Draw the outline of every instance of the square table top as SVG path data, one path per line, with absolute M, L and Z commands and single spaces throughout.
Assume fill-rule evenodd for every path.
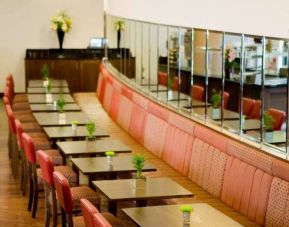
M 30 104 L 30 108 L 32 112 L 56 112 L 58 111 L 57 107 L 55 108 L 53 104 Z M 81 109 L 79 105 L 75 103 L 69 103 L 65 105 L 63 109 L 65 110 L 63 111 L 81 111 Z
M 280 130 L 281 131 L 276 131 L 264 132 L 264 134 L 263 141 L 270 144 L 277 144 L 275 145 L 286 143 L 286 131 Z M 253 133 L 249 133 L 248 135 L 253 137 L 259 140 L 261 139 L 261 137 L 260 132 L 251 132 Z
M 260 120 L 258 119 L 245 119 L 245 121 L 243 127 L 243 131 L 247 131 L 258 130 L 260 129 Z M 239 123 L 240 125 L 239 119 L 237 120 L 224 120 L 224 125 L 230 128 L 237 130 L 239 130 Z
M 71 141 L 57 142 L 56 144 L 59 149 L 63 154 L 67 156 L 80 155 L 97 155 L 95 154 L 103 155 L 107 151 L 113 151 L 116 153 L 129 153 L 131 152 L 131 148 L 122 143 L 121 141 L 113 139 L 102 139 L 104 140 L 88 141 L 90 142 L 84 141 Z
M 68 87 L 68 84 L 66 80 L 50 79 L 51 83 L 51 87 Z M 29 80 L 28 85 L 28 87 L 44 87 L 43 84 L 44 81 L 42 80 Z
M 132 156 L 130 155 L 126 155 L 128 156 L 116 156 L 112 157 L 112 161 L 111 165 L 107 162 L 107 157 L 97 157 L 79 158 L 75 158 L 71 159 L 72 165 L 74 166 L 81 172 L 85 175 L 97 174 L 110 173 L 125 173 L 136 172 L 136 170 L 133 165 L 132 160 Z M 153 165 L 147 161 L 146 161 L 144 166 L 143 168 L 143 172 L 146 171 L 155 171 L 157 170 L 154 165 Z
M 77 126 L 76 132 L 73 131 L 71 126 L 56 126 L 54 127 L 43 127 L 44 132 L 46 133 L 49 139 L 66 139 L 83 138 L 83 139 L 87 137 L 87 133 L 86 126 Z M 96 128 L 94 135 L 96 137 L 109 137 L 109 135 L 106 131 L 99 128 Z M 74 147 L 70 147 L 70 149 L 73 149 Z M 73 144 L 73 146 L 74 146 L 77 144 Z
M 139 226 L 143 227 L 162 226 L 169 227 L 186 226 L 183 222 L 183 214 L 179 209 L 182 204 L 177 205 L 170 205 L 154 206 L 131 208 L 126 208 L 121 210 Z M 243 226 L 224 214 L 208 204 L 204 203 L 194 203 L 189 205 L 193 206 L 193 210 L 190 215 L 190 222 L 187 226 L 197 227 L 212 226 L 210 227 L 217 226 L 226 227 Z
M 240 117 L 239 113 L 235 112 L 230 110 L 224 109 L 224 120 L 236 120 L 240 118 Z M 213 108 L 212 107 L 208 107 L 207 110 L 207 115 L 209 119 L 216 120 L 221 120 L 221 110 L 222 109 L 218 108 L 219 111 L 218 114 L 215 115 L 213 112 Z M 195 107 L 197 108 L 193 108 L 193 112 L 200 115 L 205 115 L 205 108 L 203 107 Z
M 36 120 L 40 126 L 64 126 L 71 125 L 71 122 L 74 121 L 78 121 L 78 125 L 85 125 L 90 122 L 89 117 L 88 119 L 87 115 L 82 112 L 65 112 L 65 120 L 59 120 L 59 113 L 57 112 L 39 112 L 41 113 L 34 112 L 33 114 Z
M 129 179 L 107 180 L 103 180 L 93 181 L 92 184 L 101 192 L 106 196 L 109 201 L 115 201 L 136 200 L 159 199 L 171 198 L 184 197 L 192 197 L 193 193 L 187 190 L 177 183 L 169 178 L 165 177 L 161 178 L 146 178 L 146 184 L 145 188 L 134 188 L 135 179 Z
M 27 93 L 30 94 L 46 94 L 46 89 L 43 87 L 28 87 L 27 89 Z M 68 87 L 52 87 L 49 93 L 50 93 L 54 94 L 52 93 L 61 94 L 59 93 L 65 94 L 69 94 L 70 92 Z
M 64 99 L 66 103 L 75 103 L 74 99 L 73 98 L 70 94 L 28 94 L 28 102 L 31 104 L 39 104 L 54 103 L 52 102 L 58 100 L 61 95 L 63 99 Z

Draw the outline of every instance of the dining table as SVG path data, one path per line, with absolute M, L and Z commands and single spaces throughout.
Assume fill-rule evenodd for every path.
M 58 79 L 56 79 L 50 78 L 50 83 L 51 87 L 68 87 L 68 84 L 66 80 Z M 42 80 L 33 79 L 28 81 L 28 88 L 31 87 L 44 87 L 45 85 L 44 86 L 45 81 L 43 80 Z
M 49 104 L 51 103 L 46 104 L 42 103 L 44 104 L 30 104 L 30 108 L 32 112 L 57 112 L 58 110 L 57 106 L 53 105 L 55 104 Z M 79 105 L 75 103 L 67 103 L 63 108 L 64 111 L 68 111 L 70 112 L 77 111 L 81 111 L 81 109 Z
M 131 148 L 123 143 L 119 140 L 115 139 L 111 139 L 107 138 L 108 139 L 103 139 L 92 141 L 86 141 L 82 140 L 76 141 L 60 141 L 56 142 L 56 146 L 65 157 L 72 156 L 70 157 L 97 156 L 102 156 L 104 155 L 106 151 L 113 151 L 117 154 L 124 153 L 131 153 Z
M 60 97 L 66 102 L 64 103 L 75 103 L 74 99 L 73 98 L 70 94 L 27 94 L 28 99 L 28 103 L 31 104 L 42 104 L 53 103 L 57 101 Z
M 216 108 L 214 111 L 211 105 L 210 107 L 207 108 L 207 117 L 210 119 L 218 121 L 221 120 L 221 110 L 220 108 Z M 226 109 L 225 108 L 223 114 L 223 119 L 226 120 L 237 120 L 240 118 L 240 114 L 236 112 Z M 192 109 L 193 113 L 203 116 L 205 116 L 205 108 L 203 107 L 197 107 Z
M 107 157 L 94 157 L 72 158 L 71 161 L 73 170 L 74 170 L 78 176 L 80 172 L 88 178 L 90 184 L 96 177 L 102 177 L 106 179 L 116 179 L 119 174 L 127 174 L 137 172 L 132 162 L 132 155 L 123 155 L 119 156 L 117 155 L 112 157 L 110 162 Z M 156 167 L 148 161 L 146 161 L 142 170 L 143 172 L 152 171 L 157 171 Z
M 253 131 L 255 130 L 259 130 L 260 128 L 260 120 L 258 119 L 245 119 L 242 128 L 243 132 Z M 223 121 L 224 126 L 234 130 L 239 131 L 240 129 L 240 123 L 239 119 L 237 120 L 224 120 L 224 123 Z
M 106 180 L 102 180 L 92 181 L 92 185 L 96 188 L 98 192 L 102 194 L 107 198 L 108 202 L 108 210 L 116 216 L 117 209 L 117 203 L 121 201 L 136 201 L 136 205 L 140 207 L 142 206 L 146 206 L 148 200 L 154 200 L 174 198 L 187 197 L 193 197 L 193 193 L 189 191 L 179 184 L 171 179 L 166 177 L 155 178 L 151 178 L 147 177 L 145 182 L 143 186 L 139 188 L 136 183 L 136 179 L 126 179 Z
M 52 87 L 49 91 L 49 93 L 54 94 L 69 94 L 70 92 L 69 88 L 67 87 Z M 45 87 L 28 87 L 27 89 L 27 93 L 30 94 L 46 94 L 47 92 Z
M 63 113 L 53 112 L 33 112 L 33 114 L 36 120 L 41 127 L 50 126 L 66 126 L 71 125 L 72 120 L 73 121 L 77 121 L 77 124 L 80 125 L 85 125 L 90 122 L 90 120 L 86 114 L 82 112 L 64 112 L 64 118 L 63 115 L 62 117 Z
M 239 227 L 243 226 L 231 218 L 210 205 L 206 203 L 194 203 L 190 204 L 167 205 L 155 206 L 141 207 L 127 208 L 123 208 L 122 211 L 125 214 L 138 226 L 143 227 L 161 226 L 170 227 L 209 227 Z M 180 210 L 182 205 L 188 206 L 192 206 L 193 210 L 190 214 L 189 222 L 184 223 L 183 218 L 183 214 Z

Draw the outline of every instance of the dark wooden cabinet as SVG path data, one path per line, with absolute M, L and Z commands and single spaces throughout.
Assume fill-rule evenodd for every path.
M 57 79 L 64 79 L 68 82 L 69 88 L 72 93 L 77 92 L 86 92 L 95 91 L 97 86 L 97 81 L 99 69 L 99 65 L 102 61 L 98 59 L 87 60 L 83 59 L 78 60 L 76 59 L 47 59 L 43 60 L 35 59 L 25 59 L 26 88 L 30 79 L 42 79 L 41 73 L 41 69 L 44 64 L 47 64 L 50 70 L 50 77 Z

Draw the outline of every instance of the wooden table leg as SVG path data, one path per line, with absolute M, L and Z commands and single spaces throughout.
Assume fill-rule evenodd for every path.
M 108 211 L 116 216 L 117 216 L 117 202 L 113 201 L 109 201 L 108 204 Z

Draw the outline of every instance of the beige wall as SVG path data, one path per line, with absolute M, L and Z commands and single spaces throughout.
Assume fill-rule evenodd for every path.
M 289 38 L 289 16 L 288 12 L 289 4 L 289 0 L 279 0 L 275 1 L 267 0 L 244 0 L 240 1 L 226 0 L 152 0 L 108 0 L 108 12 L 114 15 L 153 22 L 175 25 L 179 25 L 197 28 L 203 28 L 224 31 L 261 35 L 277 37 Z
M 72 17 L 73 23 L 73 28 L 65 37 L 64 44 L 64 48 L 87 48 L 89 37 L 96 36 L 103 36 L 103 0 L 15 0 L 1 0 L 0 7 L 0 26 L 1 30 L 0 41 L 0 92 L 3 92 L 5 77 L 9 72 L 13 73 L 15 79 L 16 91 L 20 92 L 24 91 L 25 85 L 24 86 L 25 78 L 24 66 L 25 50 L 28 48 L 58 48 L 58 41 L 55 32 L 50 30 L 49 17 L 55 14 L 60 10 L 67 10 L 68 14 Z

